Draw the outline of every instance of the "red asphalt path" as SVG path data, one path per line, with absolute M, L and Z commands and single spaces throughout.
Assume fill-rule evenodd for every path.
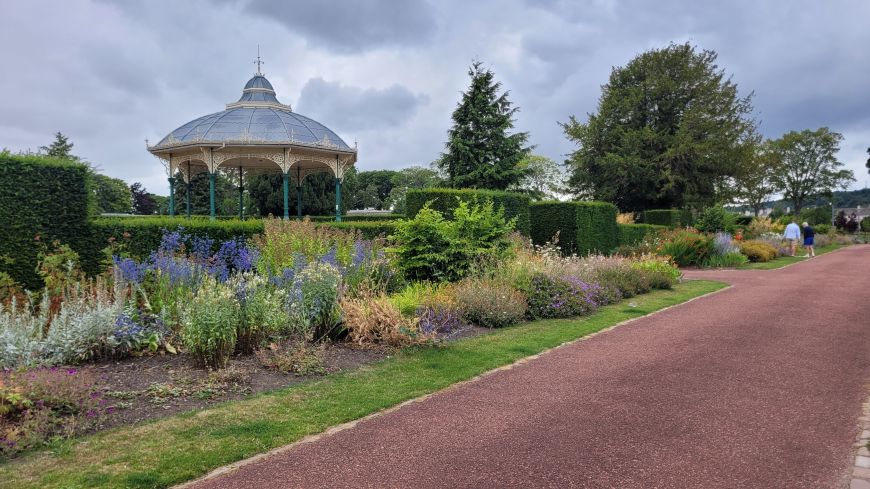
M 491 487 L 738 488 L 825 488 L 846 486 L 870 371 L 870 246 L 853 246 L 776 271 L 692 272 L 691 278 L 712 278 L 734 284 L 729 289 L 641 319 L 592 338 L 557 349 L 522 365 L 446 391 L 310 443 L 301 444 L 197 484 L 197 488 Z

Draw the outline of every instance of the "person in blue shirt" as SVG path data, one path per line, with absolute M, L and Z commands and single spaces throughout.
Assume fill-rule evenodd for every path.
M 793 219 L 790 224 L 787 225 L 784 231 L 783 237 L 788 243 L 790 251 L 790 256 L 794 257 L 796 253 L 797 243 L 801 236 L 800 228 Z
M 807 257 L 815 257 L 814 248 L 814 237 L 815 233 L 813 228 L 806 222 L 803 222 L 803 232 L 804 240 L 803 244 L 807 251 Z

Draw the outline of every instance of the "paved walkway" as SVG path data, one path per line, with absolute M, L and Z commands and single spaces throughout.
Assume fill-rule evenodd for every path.
M 438 487 L 791 488 L 848 487 L 862 405 L 870 372 L 870 246 L 853 246 L 777 271 L 693 272 L 691 276 L 716 278 L 734 284 L 733 288 L 637 321 L 591 339 L 560 348 L 513 369 L 500 372 L 361 423 L 355 427 L 256 461 L 222 476 L 199 483 L 198 488 L 281 487 Z

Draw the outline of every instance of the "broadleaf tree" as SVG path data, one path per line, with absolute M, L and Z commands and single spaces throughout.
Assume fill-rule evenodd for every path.
M 471 79 L 470 87 L 465 91 L 452 115 L 453 125 L 448 132 L 449 138 L 438 164 L 448 177 L 448 184 L 455 188 L 474 188 L 503 190 L 518 183 L 525 174 L 519 162 L 532 150 L 527 146 L 528 132 L 509 133 L 513 128 L 515 115 L 518 109 L 508 100 L 508 92 L 500 93 L 501 85 L 491 70 L 484 68 L 481 62 L 474 61 L 468 72 Z
M 596 112 L 589 114 L 587 122 L 581 122 L 573 116 L 563 126 L 566 136 L 579 147 L 566 162 L 571 170 L 570 189 L 573 194 L 613 202 L 623 211 L 638 211 L 654 208 L 702 207 L 722 202 L 720 191 L 728 179 L 736 175 L 746 140 L 754 133 L 755 122 L 752 116 L 751 95 L 741 96 L 736 85 L 716 63 L 717 55 L 714 51 L 700 50 L 687 43 L 676 44 L 642 53 L 623 66 L 614 68 L 602 91 Z
M 844 164 L 837 160 L 839 145 L 843 138 L 841 134 L 831 131 L 826 126 L 816 130 L 790 131 L 773 143 L 781 162 L 774 176 L 774 182 L 781 188 L 784 198 L 792 202 L 794 215 L 799 215 L 806 201 L 817 196 L 830 193 L 837 189 L 843 189 L 854 180 L 853 172 L 844 168 Z
M 525 169 L 526 174 L 521 181 L 509 189 L 529 194 L 532 199 L 554 199 L 564 192 L 565 184 L 567 177 L 563 167 L 550 158 L 539 155 L 530 154 L 520 162 L 520 166 Z
M 751 208 L 755 216 L 759 215 L 765 203 L 781 190 L 776 177 L 781 164 L 780 156 L 771 140 L 754 141 L 747 146 L 748 155 L 742 159 L 739 169 L 733 181 L 733 189 L 734 201 Z

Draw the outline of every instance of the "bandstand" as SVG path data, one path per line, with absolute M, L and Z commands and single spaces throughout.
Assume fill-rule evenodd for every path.
M 243 218 L 244 175 L 253 172 L 281 172 L 283 176 L 283 218 L 289 218 L 290 180 L 295 185 L 298 218 L 302 218 L 302 183 L 306 176 L 322 172 L 330 172 L 334 175 L 336 196 L 335 219 L 341 221 L 341 185 L 345 173 L 357 160 L 357 149 L 346 144 L 339 136 L 319 122 L 292 111 L 291 106 L 280 103 L 271 84 L 260 71 L 261 62 L 257 59 L 257 72 L 245 85 L 241 98 L 236 102 L 227 104 L 225 110 L 195 119 L 177 128 L 155 145 L 147 147 L 148 151 L 162 160 L 169 171 L 170 201 L 170 215 L 175 215 L 175 187 L 179 182 L 186 185 L 186 214 L 190 216 L 191 180 L 194 175 L 205 172 L 209 174 L 210 218 L 215 219 L 215 181 L 218 170 L 239 171 L 239 215 Z

